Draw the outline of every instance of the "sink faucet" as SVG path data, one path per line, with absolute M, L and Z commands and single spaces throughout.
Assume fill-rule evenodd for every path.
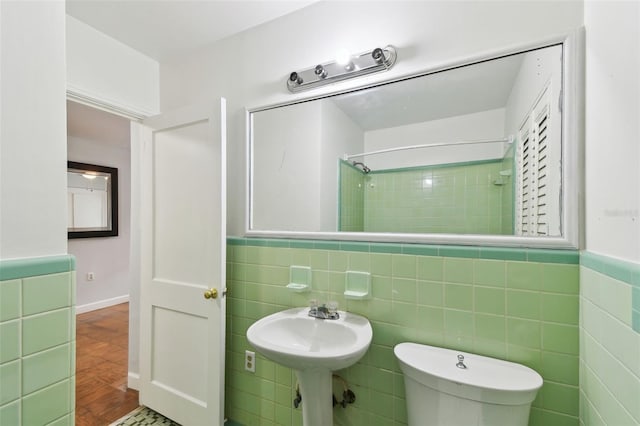
M 339 319 L 339 314 L 337 311 L 337 302 L 330 302 L 325 305 L 318 306 L 317 301 L 313 300 L 310 303 L 310 308 L 308 313 L 308 317 L 309 316 L 320 319 L 325 319 L 334 320 Z

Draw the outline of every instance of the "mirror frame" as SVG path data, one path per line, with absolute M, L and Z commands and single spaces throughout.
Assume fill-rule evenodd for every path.
M 67 162 L 68 171 L 71 169 L 75 170 L 90 171 L 104 173 L 110 175 L 110 193 L 108 197 L 110 204 L 108 207 L 110 213 L 111 223 L 110 229 L 104 230 L 72 231 L 68 229 L 68 239 L 103 237 L 107 237 L 118 236 L 118 169 L 110 167 L 71 161 Z
M 443 63 L 415 73 L 347 89 L 256 108 L 246 109 L 246 172 L 245 237 L 351 241 L 482 246 L 534 248 L 579 249 L 583 246 L 584 214 L 584 160 L 584 27 L 570 32 L 531 43 L 509 47 Z M 352 232 L 319 232 L 256 230 L 252 229 L 253 167 L 253 130 L 252 113 L 330 97 L 416 77 L 427 75 L 544 47 L 553 45 L 563 45 L 561 107 L 562 111 L 561 130 L 562 173 L 561 182 L 561 223 L 562 235 L 558 237 L 535 237 L 477 234 L 432 234 Z

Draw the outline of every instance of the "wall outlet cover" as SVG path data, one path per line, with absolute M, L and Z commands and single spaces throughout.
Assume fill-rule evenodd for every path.
M 245 370 L 250 372 L 255 373 L 255 352 L 247 350 L 245 352 Z

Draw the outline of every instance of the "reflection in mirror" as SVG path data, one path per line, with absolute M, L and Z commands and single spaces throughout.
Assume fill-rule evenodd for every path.
M 68 202 L 68 238 L 75 238 L 118 236 L 117 193 L 117 169 L 109 167 L 88 164 L 69 161 L 67 174 Z
M 251 179 L 249 229 L 257 231 L 347 232 L 430 234 L 466 234 L 562 237 L 561 214 L 561 133 L 562 45 L 558 44 L 352 92 L 251 113 Z

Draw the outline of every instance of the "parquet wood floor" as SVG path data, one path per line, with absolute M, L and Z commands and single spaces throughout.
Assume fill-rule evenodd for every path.
M 75 422 L 76 426 L 103 426 L 108 425 L 138 407 L 138 392 L 127 388 L 128 358 L 128 328 L 129 304 L 125 303 L 78 315 L 76 321 L 76 409 Z

